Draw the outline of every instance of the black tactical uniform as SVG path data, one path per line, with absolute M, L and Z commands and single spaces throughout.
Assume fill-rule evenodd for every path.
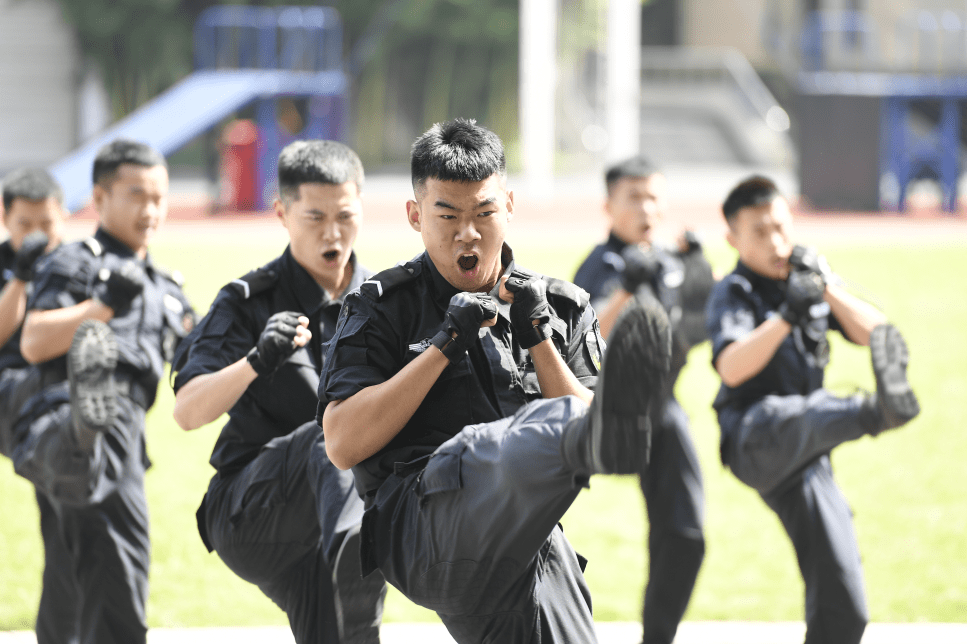
M 448 365 L 399 434 L 377 453 L 353 467 L 357 488 L 367 504 L 362 531 L 363 569 L 378 570 L 412 601 L 437 612 L 457 642 L 595 642 L 589 595 L 578 558 L 557 523 L 586 481 L 568 458 L 562 438 L 569 420 L 582 416 L 588 407 L 574 395 L 542 401 L 535 368 L 528 351 L 521 348 L 509 318 L 510 305 L 499 301 L 497 324 L 479 329 L 479 339 L 457 363 Z M 445 281 L 426 253 L 409 262 L 378 274 L 348 295 L 328 351 L 320 389 L 320 417 L 329 401 L 347 399 L 363 389 L 387 381 L 429 347 L 458 288 Z M 580 383 L 592 389 L 596 383 L 603 342 L 585 292 L 566 282 L 546 278 L 552 342 Z M 511 250 L 505 245 L 502 257 L 506 275 L 535 275 L 514 266 Z
M 184 343 L 174 363 L 178 372 L 173 385 L 176 391 L 197 375 L 215 373 L 244 357 L 256 345 L 271 315 L 289 310 L 307 316 L 312 337 L 307 346 L 300 348 L 273 374 L 258 376 L 228 413 L 229 418 L 218 439 L 210 461 L 216 471 L 198 513 L 198 526 L 207 548 L 214 549 L 234 573 L 254 584 L 287 613 L 296 642 L 377 642 L 384 582 L 378 574 L 360 582 L 357 539 L 345 551 L 356 563 L 341 562 L 340 550 L 350 534 L 357 534 L 364 506 L 354 491 L 352 473 L 340 471 L 327 459 L 322 429 L 314 420 L 324 344 L 333 335 L 342 300 L 332 300 L 287 250 L 280 257 L 222 288 L 202 322 Z M 344 638 L 340 640 L 334 603 L 337 598 L 349 612 L 342 617 L 366 623 L 347 624 Z M 353 276 L 347 291 L 357 287 L 371 274 L 351 257 Z M 335 579 L 338 588 L 333 587 L 333 570 L 346 566 L 354 572 L 355 579 Z
M 19 327 L 4 345 L 0 346 L 0 453 L 9 457 L 12 446 L 12 432 L 20 408 L 29 396 L 24 395 L 29 391 L 36 389 L 39 373 L 35 370 L 31 370 L 20 352 L 21 329 Z M 0 245 L 0 291 L 14 276 L 16 252 L 8 239 Z M 32 386 L 28 385 L 28 379 L 36 384 Z
M 875 431 L 878 424 L 873 409 L 864 405 L 863 395 L 840 399 L 823 388 L 823 377 L 828 358 L 827 330 L 843 331 L 825 303 L 812 307 L 808 324 L 795 326 L 760 373 L 735 388 L 723 384 L 714 402 L 721 426 L 721 459 L 739 479 L 760 493 L 767 505 L 777 513 L 793 543 L 806 587 L 807 642 L 859 643 L 868 618 L 860 557 L 849 506 L 833 477 L 828 453 L 836 446 Z M 784 282 L 763 277 L 739 262 L 735 270 L 718 284 L 709 300 L 707 317 L 714 363 L 729 344 L 744 337 L 773 315 L 786 298 Z
M 646 503 L 649 522 L 649 573 L 643 608 L 644 644 L 671 643 L 688 604 L 704 554 L 704 492 L 699 461 L 689 430 L 688 417 L 674 395 L 673 387 L 691 347 L 705 339 L 704 306 L 713 282 L 711 269 L 696 243 L 685 252 L 655 246 L 651 249 L 659 266 L 649 283 L 643 286 L 643 296 L 657 298 L 673 323 L 672 370 L 660 418 L 653 431 L 650 463 L 640 471 L 640 484 Z M 629 246 L 612 233 L 606 242 L 595 247 L 577 271 L 574 282 L 589 292 L 593 306 L 600 309 L 620 286 L 625 263 L 621 253 Z
M 194 324 L 194 312 L 181 290 L 180 280 L 155 266 L 149 257 L 140 262 L 145 275 L 143 292 L 108 323 L 117 338 L 119 352 L 117 373 L 118 417 L 106 433 L 99 434 L 90 453 L 79 450 L 73 435 L 65 356 L 38 365 L 44 389 L 27 403 L 16 426 L 12 457 L 17 473 L 31 480 L 37 488 L 42 512 L 41 522 L 45 543 L 44 593 L 38 618 L 38 642 L 73 641 L 98 644 L 144 642 L 146 637 L 145 603 L 148 595 L 149 542 L 147 505 L 144 488 L 144 473 L 149 464 L 145 448 L 144 417 L 154 400 L 166 359 Z M 100 228 L 92 238 L 62 246 L 39 261 L 27 310 L 47 310 L 69 307 L 92 298 L 110 274 L 127 262 L 139 262 L 132 250 Z

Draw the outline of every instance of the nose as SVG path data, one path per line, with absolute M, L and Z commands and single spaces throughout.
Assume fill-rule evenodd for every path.
M 456 241 L 466 244 L 481 239 L 481 236 L 474 225 L 474 220 L 471 218 L 459 225 L 456 237 Z
M 779 257 L 788 258 L 791 252 L 791 246 L 789 242 L 783 234 L 779 232 L 774 232 L 770 237 L 773 248 Z
M 323 228 L 323 240 L 328 242 L 337 241 L 340 237 L 340 229 L 336 222 L 328 222 Z

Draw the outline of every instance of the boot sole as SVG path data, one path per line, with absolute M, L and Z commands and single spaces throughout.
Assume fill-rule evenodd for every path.
M 670 325 L 666 314 L 657 302 L 640 299 L 636 297 L 619 318 L 612 331 L 599 376 L 591 411 L 592 465 L 597 472 L 617 474 L 630 474 L 639 472 L 649 459 L 652 426 L 651 417 L 657 406 L 670 369 L 671 345 Z
M 877 397 L 882 408 L 887 429 L 897 427 L 915 418 L 920 413 L 920 405 L 907 378 L 907 367 L 909 360 L 909 350 L 899 331 L 893 325 L 880 325 L 872 331 L 870 338 L 870 347 L 873 370 L 877 385 Z
M 379 629 L 381 622 L 386 586 L 381 573 L 375 572 L 363 578 L 361 572 L 359 527 L 347 534 L 338 552 L 333 568 L 334 600 L 340 639 L 343 644 L 379 644 Z
M 84 430 L 91 432 L 106 432 L 116 419 L 118 414 L 116 385 L 114 375 L 118 360 L 118 346 L 112 330 L 105 323 L 95 320 L 84 320 L 75 333 L 68 354 L 68 377 L 70 385 L 71 412 L 75 427 L 82 435 Z

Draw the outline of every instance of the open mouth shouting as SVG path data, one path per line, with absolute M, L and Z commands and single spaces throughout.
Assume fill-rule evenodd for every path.
M 457 261 L 462 273 L 467 277 L 473 277 L 476 275 L 479 262 L 479 257 L 475 254 L 467 253 L 460 255 Z
M 332 249 L 322 253 L 323 258 L 326 263 L 330 265 L 335 265 L 339 258 L 341 252 L 337 249 Z

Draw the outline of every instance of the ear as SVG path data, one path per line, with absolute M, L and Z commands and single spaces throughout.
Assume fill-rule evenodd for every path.
M 95 210 L 99 213 L 101 212 L 103 203 L 108 196 L 108 192 L 100 184 L 95 184 L 93 187 L 92 199 Z
M 737 245 L 737 240 L 733 230 L 730 226 L 727 230 L 725 237 L 730 246 L 738 250 Z
M 284 228 L 288 228 L 287 223 L 287 212 L 284 204 L 281 199 L 276 198 L 273 203 L 273 208 L 276 216 L 280 221 Z
M 513 191 L 507 191 L 507 203 L 506 207 L 508 215 L 507 218 L 509 222 L 514 216 L 514 195 Z
M 422 223 L 419 203 L 414 200 L 410 200 L 406 202 L 407 220 L 412 229 L 418 232 L 422 232 Z

